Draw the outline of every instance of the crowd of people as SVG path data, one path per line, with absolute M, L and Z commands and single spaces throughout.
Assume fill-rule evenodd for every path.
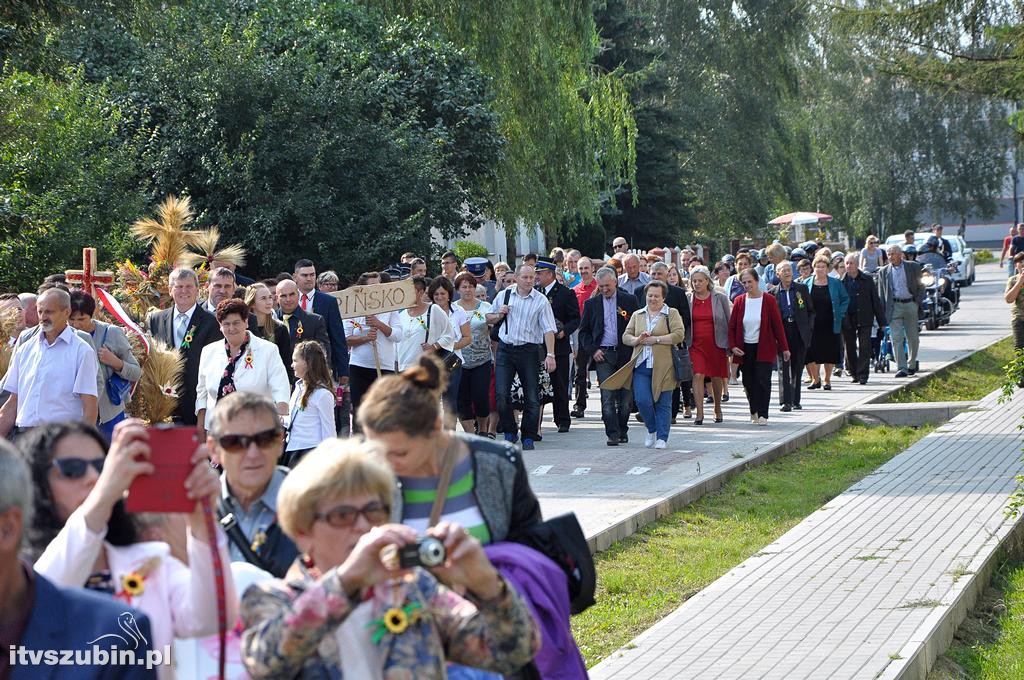
M 223 618 L 230 622 L 235 678 L 348 677 L 582 678 L 587 675 L 569 628 L 569 616 L 590 604 L 578 556 L 566 557 L 571 536 L 549 539 L 565 523 L 544 522 L 522 456 L 545 437 L 542 426 L 547 403 L 558 434 L 586 416 L 589 388 L 596 383 L 607 446 L 626 445 L 634 412 L 647 448 L 664 449 L 680 417 L 696 426 L 722 422 L 730 385 L 743 387 L 752 425 L 766 426 L 773 412 L 802 410 L 802 390 L 832 390 L 836 376 L 865 385 L 883 333 L 892 333 L 899 378 L 918 371 L 918 307 L 923 293 L 914 245 L 881 246 L 873 235 L 857 253 L 834 252 L 815 242 L 744 249 L 711 262 L 684 248 L 677 262 L 631 252 L 624 237 L 612 241 L 613 255 L 599 258 L 560 248 L 510 264 L 443 253 L 438 277 L 427 277 L 427 263 L 409 252 L 390 270 L 362 272 L 352 283 L 367 286 L 409 277 L 417 293 L 415 305 L 383 314 L 343 319 L 335 293 L 345 280 L 303 258 L 289 274 L 254 282 L 225 267 L 213 268 L 202 287 L 194 269 L 179 266 L 169 274 L 170 307 L 151 313 L 143 325 L 153 337 L 178 350 L 184 365 L 172 422 L 197 432 L 184 483 L 191 513 L 129 513 L 124 499 L 137 478 L 155 473 L 149 428 L 130 415 L 131 388 L 141 371 L 123 328 L 100 319 L 94 297 L 52 276 L 33 294 L 0 296 L 0 310 L 15 309 L 14 351 L 1 387 L 0 440 L 0 641 L 5 646 L 50 644 L 60 629 L 60 612 L 74 612 L 82 630 L 98 632 L 130 611 L 138 650 L 173 646 L 175 663 L 152 671 L 162 678 L 198 676 Z M 1006 285 L 1018 347 L 1024 345 L 1024 252 L 1009 252 L 1016 271 Z M 27 677 L 13 658 L 0 656 L 0 678 Z M 138 667 L 126 667 L 121 677 L 153 677 Z

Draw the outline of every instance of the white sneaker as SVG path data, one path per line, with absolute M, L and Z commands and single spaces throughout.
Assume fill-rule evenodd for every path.
M 752 424 L 757 424 L 758 422 L 758 416 L 754 414 L 751 414 L 750 419 Z
M 739 383 L 737 379 L 735 378 L 729 378 L 728 383 L 730 385 L 738 385 Z
M 757 425 L 762 426 L 767 426 L 768 422 L 767 418 L 762 417 L 758 417 L 755 421 Z
M 645 448 L 651 448 L 655 445 L 656 439 L 656 433 L 646 433 L 645 435 L 644 444 Z
M 657 440 L 654 446 L 655 449 L 664 449 L 668 446 L 665 440 L 659 440 L 661 439 Z

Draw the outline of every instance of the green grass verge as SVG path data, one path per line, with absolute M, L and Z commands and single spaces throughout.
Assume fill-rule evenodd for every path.
M 955 641 L 945 655 L 958 664 L 971 680 L 1005 680 L 1011 678 L 1024 678 L 1024 562 L 1011 560 L 1004 563 L 994 575 L 992 581 L 993 586 L 1002 591 L 1005 613 L 997 620 L 998 638 L 993 642 L 966 645 Z
M 987 264 L 996 261 L 996 258 L 990 250 L 986 249 L 980 249 L 975 251 L 975 264 Z
M 909 389 L 896 393 L 889 401 L 895 403 L 957 401 L 972 401 L 980 399 L 1001 387 L 1006 380 L 1004 366 L 1013 359 L 1014 349 L 1012 336 L 972 355 L 962 362 L 949 370 L 933 376 L 921 384 Z
M 859 480 L 925 435 L 930 429 L 850 426 L 771 463 L 740 474 L 718 491 L 677 512 L 654 523 L 595 556 L 598 577 L 597 604 L 572 620 L 574 635 L 589 668 L 679 606 L 682 602 L 770 543 Z

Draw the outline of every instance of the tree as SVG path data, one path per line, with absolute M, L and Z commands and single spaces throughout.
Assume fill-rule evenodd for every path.
M 366 4 L 380 8 L 389 16 L 402 16 L 431 21 L 451 43 L 463 46 L 492 81 L 497 96 L 495 107 L 507 145 L 498 167 L 496 203 L 492 216 L 507 225 L 515 225 L 520 218 L 529 224 L 564 225 L 570 234 L 580 222 L 598 218 L 601 196 L 634 181 L 637 131 L 627 90 L 618 72 L 593 67 L 598 41 L 592 3 L 537 0 L 497 3 L 487 0 L 364 0 Z
M 637 124 L 637 167 L 635 184 L 622 186 L 607 195 L 602 206 L 602 248 L 615 236 L 622 235 L 635 247 L 646 248 L 683 241 L 696 226 L 696 218 L 691 205 L 693 198 L 688 192 L 689 175 L 683 169 L 682 158 L 687 148 L 681 117 L 669 100 L 669 68 L 663 59 L 664 45 L 655 45 L 650 30 L 652 17 L 626 0 L 608 0 L 596 13 L 596 21 L 602 41 L 602 50 L 597 59 L 598 67 L 607 72 L 619 72 L 628 86 Z
M 144 207 L 143 197 L 134 184 L 134 149 L 118 138 L 116 131 L 121 113 L 109 104 L 104 90 L 87 84 L 80 71 L 67 72 L 61 82 L 11 69 L 0 72 L 0 290 L 34 290 L 45 276 L 80 264 L 83 246 L 100 246 L 101 264 L 110 264 L 134 250 L 127 233 L 127 226 Z
M 502 149 L 486 81 L 461 51 L 438 39 L 422 26 L 401 20 L 381 27 L 359 7 L 340 2 L 311 6 L 301 0 L 259 1 L 194 2 L 165 11 L 155 40 L 103 22 L 92 24 L 69 49 L 78 50 L 94 77 L 107 77 L 126 115 L 122 136 L 138 140 L 148 193 L 153 200 L 170 193 L 188 193 L 199 210 L 199 225 L 218 223 L 226 239 L 243 242 L 257 271 L 279 271 L 303 254 L 348 272 L 384 265 L 404 250 L 428 252 L 432 230 L 449 239 L 471 225 L 488 197 Z

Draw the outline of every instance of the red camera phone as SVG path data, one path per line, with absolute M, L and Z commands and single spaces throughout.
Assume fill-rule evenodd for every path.
M 126 510 L 131 513 L 152 512 L 175 513 L 188 513 L 194 510 L 196 501 L 188 498 L 184 483 L 193 467 L 190 460 L 197 447 L 195 427 L 158 425 L 149 428 L 150 461 L 155 467 L 153 474 L 137 476 L 132 482 L 125 503 Z

